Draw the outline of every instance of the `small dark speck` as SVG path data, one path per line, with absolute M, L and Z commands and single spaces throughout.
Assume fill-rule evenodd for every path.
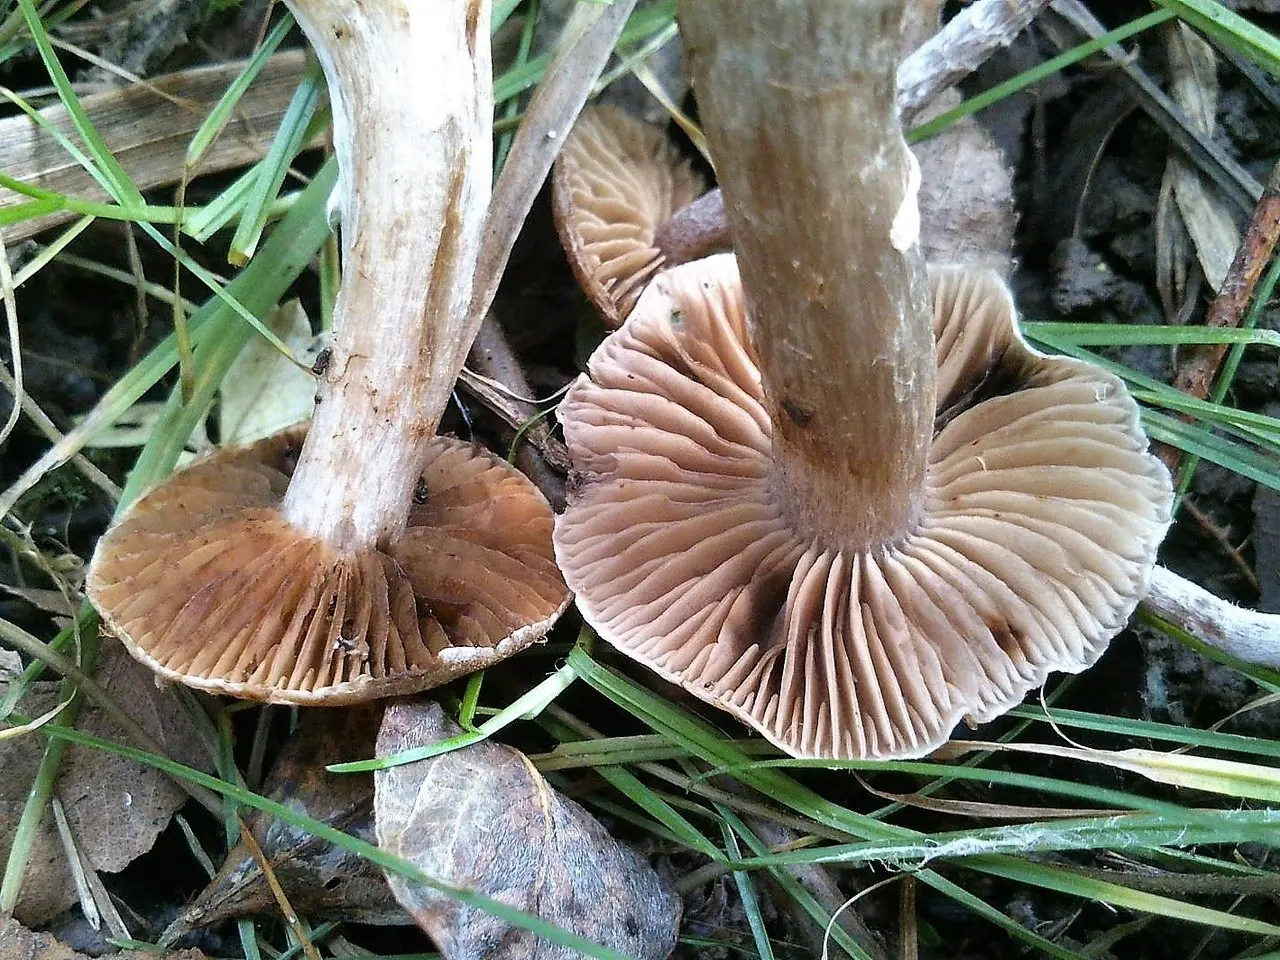
M 681 327 L 683 324 L 683 315 L 681 311 L 677 310 L 673 310 L 670 315 L 669 322 L 672 327 Z
M 781 404 L 784 411 L 791 420 L 798 426 L 803 427 L 807 426 L 812 419 L 813 415 L 813 411 L 805 409 L 789 399 L 784 399 Z
M 429 488 L 424 478 L 419 477 L 413 493 L 413 503 L 420 505 L 427 503 L 429 496 Z
M 600 475 L 592 471 L 582 471 L 571 469 L 566 477 L 566 494 L 570 503 L 574 502 L 579 495 L 590 485 L 599 481 Z
M 314 374 L 318 377 L 323 375 L 328 368 L 332 354 L 331 348 L 326 347 L 320 351 L 316 357 L 311 369 Z

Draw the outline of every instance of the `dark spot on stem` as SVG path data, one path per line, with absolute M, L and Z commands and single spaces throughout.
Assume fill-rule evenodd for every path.
M 465 35 L 469 54 L 474 61 L 476 52 L 476 42 L 480 25 L 480 14 L 483 4 L 478 0 L 472 0 L 467 9 Z
M 323 376 L 329 366 L 332 355 L 332 350 L 328 347 L 324 347 L 317 355 L 311 369 L 313 373 L 318 377 Z
M 781 404 L 783 410 L 792 421 L 799 427 L 805 427 L 811 422 L 813 415 L 813 411 L 800 406 L 792 400 L 784 398 Z

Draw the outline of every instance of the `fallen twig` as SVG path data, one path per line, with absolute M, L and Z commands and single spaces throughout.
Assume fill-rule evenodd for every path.
M 897 100 L 904 120 L 909 120 L 942 92 L 977 69 L 999 48 L 1006 46 L 1028 26 L 1046 4 L 1048 0 L 980 0 L 961 11 L 936 34 L 903 61 L 897 73 Z
M 1280 162 L 1273 169 L 1236 252 L 1220 290 L 1206 313 L 1205 326 L 1227 328 L 1238 327 L 1252 298 L 1258 282 L 1280 237 Z M 1215 377 L 1228 348 L 1228 344 L 1214 344 L 1188 349 L 1188 361 L 1179 366 L 1173 385 L 1177 389 L 1201 400 L 1208 396 Z
M 1280 236 L 1280 162 L 1273 169 L 1229 267 L 1220 289 L 1206 314 L 1205 325 L 1210 327 L 1231 328 L 1239 326 L 1254 295 L 1258 282 L 1270 259 Z M 1173 387 L 1199 400 L 1209 395 L 1228 348 L 1226 343 L 1187 348 L 1186 358 L 1177 369 Z M 1182 463 L 1183 451 L 1168 445 L 1161 445 L 1159 455 L 1172 472 L 1176 472 Z M 1184 413 L 1180 418 L 1189 423 L 1193 418 Z
M 524 398 L 531 397 L 531 389 L 520 363 L 493 313 L 488 313 L 483 321 L 469 356 L 470 369 L 464 368 L 459 380 L 462 384 L 514 430 L 518 431 L 541 413 L 537 407 Z M 564 478 L 569 466 L 567 450 L 551 436 L 549 424 L 540 418 L 525 429 L 515 452 L 515 465 L 536 484 L 557 511 L 564 507 Z M 504 397 L 480 376 L 501 385 L 510 393 Z
M 1149 592 L 1141 604 L 1146 610 L 1218 650 L 1242 661 L 1274 669 L 1280 669 L 1280 614 L 1269 614 L 1239 607 L 1161 566 L 1156 566 L 1153 572 Z

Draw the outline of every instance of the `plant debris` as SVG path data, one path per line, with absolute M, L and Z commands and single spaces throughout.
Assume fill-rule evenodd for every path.
M 153 768 L 102 751 L 73 746 L 68 749 L 56 790 L 64 806 L 70 831 L 81 855 L 94 870 L 116 873 L 147 851 L 188 797 L 169 777 Z M 108 694 L 164 746 L 169 756 L 197 769 L 210 770 L 209 756 L 194 723 L 170 691 L 156 686 L 152 672 L 126 654 L 117 641 L 105 640 L 96 679 Z M 47 812 L 36 838 L 15 916 L 29 925 L 42 924 L 78 900 L 52 814 Z M 38 732 L 0 741 L 0 857 L 7 857 L 27 794 L 45 749 L 46 738 Z M 91 704 L 84 705 L 78 728 L 87 733 L 119 742 L 128 742 L 128 736 Z M 19 711 L 33 717 L 56 706 L 59 683 L 40 680 L 18 704 Z
M 488 741 L 429 759 L 378 771 L 375 775 L 375 815 L 380 848 L 406 859 L 443 883 L 470 888 L 632 957 L 656 960 L 669 956 L 675 945 L 681 910 L 680 901 L 638 854 L 612 838 L 588 812 L 550 787 L 524 755 L 509 747 Z M 398 876 L 388 875 L 392 890 L 420 927 L 429 934 L 447 960 L 501 960 L 571 958 L 578 952 L 553 946 L 488 914 Z M 462 730 L 432 701 L 412 701 L 388 706 L 378 738 L 376 756 L 383 758 L 454 736 Z
M 348 709 L 304 711 L 294 735 L 286 742 L 260 792 L 298 812 L 371 843 L 374 839 L 372 777 L 368 775 L 339 775 L 327 773 L 326 765 L 367 758 L 373 752 L 381 705 L 365 705 Z M 245 819 L 294 909 L 312 919 L 335 919 L 375 925 L 407 925 L 412 921 L 398 905 L 378 868 L 366 860 L 273 817 L 256 812 Z M 168 943 L 183 932 L 224 919 L 277 912 L 277 904 L 256 857 L 242 841 L 228 853 L 218 874 L 162 937 Z
M 0 960 L 88 960 L 86 955 L 73 950 L 50 934 L 33 932 L 12 918 L 0 919 Z M 113 955 L 113 960 L 204 960 L 205 954 L 195 949 L 186 949 L 164 954 L 140 950 L 124 950 Z

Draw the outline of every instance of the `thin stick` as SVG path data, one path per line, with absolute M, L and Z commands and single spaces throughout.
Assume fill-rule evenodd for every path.
M 1280 614 L 1270 614 L 1239 607 L 1161 566 L 1156 566 L 1153 571 L 1150 588 L 1141 605 L 1149 612 L 1227 655 L 1246 662 L 1273 669 L 1280 669 Z
M 1188 498 L 1184 498 L 1181 503 L 1181 509 L 1192 517 L 1219 545 L 1237 571 L 1254 591 L 1260 591 L 1261 585 L 1257 575 L 1243 555 L 1240 549 L 1231 543 L 1226 531 L 1220 528 Z
M 939 31 L 902 62 L 897 75 L 897 100 L 905 122 L 933 101 L 939 94 L 976 70 L 998 49 L 1006 46 L 1033 21 L 1048 0 L 980 0 L 960 12 Z
M 470 363 L 478 373 L 501 384 L 515 397 L 531 396 L 531 389 L 519 360 L 510 346 L 498 320 L 490 312 L 482 322 L 469 356 Z M 563 508 L 565 495 L 562 474 L 556 473 L 551 457 L 546 454 L 552 443 L 549 426 L 544 420 L 538 420 L 523 433 L 522 440 L 515 453 L 515 465 L 534 482 L 557 510 Z M 509 424 L 516 430 L 540 413 L 534 405 L 512 399 L 510 403 L 512 410 L 523 414 L 519 423 Z M 482 402 L 487 398 L 479 395 Z
M 1209 327 L 1232 328 L 1239 326 L 1252 299 L 1259 280 L 1269 261 L 1280 237 L 1280 162 L 1273 169 L 1247 227 L 1219 292 L 1207 311 L 1205 323 Z M 1173 385 L 1177 389 L 1200 400 L 1208 396 L 1228 348 L 1225 343 L 1188 348 L 1188 358 L 1179 367 Z M 1161 457 L 1173 472 L 1182 460 L 1182 452 L 1172 447 L 1163 447 Z
M 262 872 L 265 880 L 282 913 L 283 917 L 301 945 L 302 951 L 309 960 L 322 960 L 314 944 L 301 923 L 270 863 L 249 827 L 237 812 L 235 819 L 240 829 L 240 840 L 249 850 Z

